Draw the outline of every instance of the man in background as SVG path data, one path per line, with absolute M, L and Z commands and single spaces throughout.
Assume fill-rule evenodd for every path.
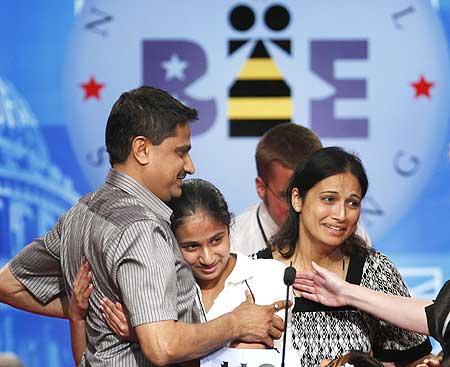
M 271 238 L 281 227 L 287 219 L 289 206 L 285 192 L 296 167 L 314 152 L 322 148 L 322 143 L 315 133 L 305 127 L 292 123 L 285 123 L 276 126 L 266 132 L 260 140 L 257 146 L 255 155 L 257 174 L 255 180 L 256 192 L 261 201 L 247 209 L 235 218 L 235 222 L 231 228 L 231 247 L 246 255 L 252 255 L 267 247 Z M 358 225 L 357 232 L 367 243 L 371 245 L 370 239 L 362 227 Z

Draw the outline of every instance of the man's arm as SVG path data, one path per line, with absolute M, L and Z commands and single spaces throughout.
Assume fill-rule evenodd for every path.
M 60 226 L 64 216 L 62 216 L 52 229 L 42 237 L 36 239 L 25 247 L 8 263 L 0 270 L 0 301 L 23 310 L 47 316 L 63 318 L 68 318 L 68 302 L 65 296 L 65 290 L 59 258 L 60 254 Z
M 432 300 L 413 299 L 413 298 L 390 295 L 346 282 L 331 272 L 312 262 L 314 272 L 298 272 L 296 277 L 294 288 L 301 291 L 301 296 L 310 300 L 334 307 L 349 305 L 371 314 L 376 317 L 393 324 L 398 327 L 423 334 L 429 335 L 427 320 L 425 312 L 425 307 L 431 304 Z
M 221 347 L 228 342 L 237 339 L 247 342 L 263 343 L 270 346 L 274 343 L 269 335 L 272 324 L 272 317 L 275 311 L 284 308 L 284 301 L 279 301 L 275 304 L 267 306 L 252 305 L 249 299 L 233 311 L 206 323 L 200 324 L 190 324 L 171 320 L 140 325 L 135 328 L 138 339 L 144 354 L 153 364 L 160 366 L 195 359 L 207 354 Z
M 68 312 L 68 302 L 66 297 L 59 297 L 55 298 L 46 304 L 42 303 L 27 290 L 22 283 L 18 281 L 11 271 L 8 262 L 0 271 L 0 301 L 16 308 L 41 315 L 62 318 L 67 318 Z

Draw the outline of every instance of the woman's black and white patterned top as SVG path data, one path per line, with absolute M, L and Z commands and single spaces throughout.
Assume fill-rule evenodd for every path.
M 385 361 L 408 363 L 428 354 L 431 350 L 431 344 L 427 337 L 395 327 L 368 314 L 351 307 L 344 307 L 332 308 L 296 296 L 291 321 L 291 327 L 293 348 L 297 350 L 299 355 L 299 366 L 303 367 L 312 366 L 318 366 L 323 358 L 333 359 L 350 350 L 356 350 L 373 353 L 374 357 L 380 360 Z M 346 281 L 385 293 L 409 297 L 409 293 L 397 268 L 386 256 L 378 252 L 372 251 L 365 257 L 355 255 L 351 256 Z M 264 250 L 258 253 L 258 258 L 272 257 L 270 251 Z

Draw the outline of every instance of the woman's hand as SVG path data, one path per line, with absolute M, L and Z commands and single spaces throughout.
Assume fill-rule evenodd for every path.
M 313 271 L 298 271 L 293 285 L 294 289 L 301 291 L 301 296 L 307 299 L 324 304 L 324 305 L 334 307 L 343 306 L 347 304 L 346 300 L 344 296 L 344 291 L 347 285 L 345 281 L 337 276 L 336 274 L 312 262 Z
M 440 356 L 434 357 L 430 357 L 425 359 L 420 363 L 415 366 L 417 367 L 437 367 L 441 366 L 441 362 L 443 358 L 441 354 Z
M 129 320 L 125 313 L 123 306 L 118 302 L 114 303 L 106 297 L 102 302 L 103 315 L 109 327 L 119 336 L 123 339 L 134 342 L 138 342 L 138 339 L 134 329 L 131 325 Z
M 89 298 L 93 290 L 92 279 L 92 274 L 89 269 L 88 261 L 84 259 L 75 280 L 73 284 L 73 288 L 72 295 L 69 307 L 69 319 L 73 321 L 78 321 L 85 320 L 87 314 Z

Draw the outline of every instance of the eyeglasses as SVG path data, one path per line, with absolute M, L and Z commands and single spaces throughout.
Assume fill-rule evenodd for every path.
M 265 185 L 272 194 L 279 200 L 284 202 L 285 200 L 285 194 L 284 192 L 280 194 L 281 193 L 276 193 L 268 184 L 267 182 L 263 180 L 263 181 Z

